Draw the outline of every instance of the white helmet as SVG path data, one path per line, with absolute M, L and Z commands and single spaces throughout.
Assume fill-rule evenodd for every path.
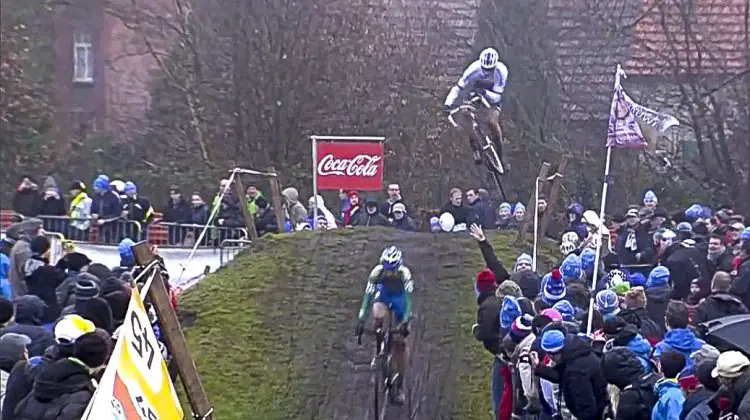
M 451 213 L 445 212 L 439 218 L 439 224 L 442 230 L 446 232 L 451 232 L 455 225 L 455 219 Z
M 575 243 L 567 241 L 563 241 L 560 246 L 560 250 L 562 254 L 567 256 L 569 254 L 577 249 L 578 249 L 578 245 Z
M 482 68 L 487 70 L 494 69 L 497 65 L 498 60 L 499 56 L 498 52 L 493 48 L 485 48 L 480 54 L 479 58 L 480 64 Z

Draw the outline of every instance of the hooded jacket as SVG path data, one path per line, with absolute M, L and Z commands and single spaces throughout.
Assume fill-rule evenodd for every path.
M 662 257 L 663 265 L 669 269 L 672 288 L 671 299 L 678 300 L 682 300 L 688 297 L 691 283 L 693 279 L 700 279 L 701 288 L 705 290 L 710 289 L 710 284 L 711 280 L 708 276 L 705 265 L 705 256 L 696 248 L 691 240 L 686 240 L 669 246 Z
M 30 357 L 41 356 L 48 347 L 54 344 L 54 338 L 52 333 L 43 326 L 41 320 L 44 314 L 46 306 L 42 300 L 35 296 L 31 295 L 27 295 L 15 301 L 16 312 L 15 317 L 15 322 L 0 330 L 0 336 L 9 333 L 15 333 L 25 335 L 31 339 L 31 343 L 27 347 L 28 352 Z
M 658 379 L 657 375 L 652 373 L 648 374 L 644 373 L 640 360 L 630 351 L 623 347 L 619 347 L 604 354 L 602 361 L 602 369 L 607 381 L 615 386 L 620 390 L 619 399 L 615 414 L 615 420 L 650 420 L 653 407 L 657 400 L 653 387 Z
M 288 187 L 282 191 L 285 201 L 286 218 L 290 220 L 293 224 L 293 226 L 297 226 L 298 224 L 303 223 L 307 215 L 307 211 L 303 205 L 299 201 L 299 194 L 296 188 Z
M 39 230 L 42 226 L 42 221 L 38 219 L 26 219 L 21 222 L 10 226 L 7 233 L 8 236 L 13 237 L 17 240 L 12 249 L 9 257 L 10 261 L 10 267 L 8 277 L 12 293 L 14 299 L 27 294 L 27 288 L 24 280 L 25 274 L 25 266 L 27 261 L 31 256 L 30 240 Z
M 80 363 L 69 358 L 64 358 L 47 365 L 34 383 L 32 392 L 17 405 L 15 412 L 16 420 L 79 420 L 83 415 L 93 395 L 95 388 L 87 368 Z
M 693 324 L 696 325 L 723 317 L 733 315 L 746 314 L 748 311 L 744 304 L 736 297 L 728 293 L 722 292 L 714 292 L 697 305 L 696 311 L 693 320 Z
M 315 197 L 310 197 L 309 201 L 310 207 L 309 212 L 313 215 L 314 209 L 317 203 L 317 209 L 319 218 L 321 214 L 325 217 L 327 228 L 326 226 L 326 230 L 336 229 L 337 225 L 335 217 L 333 214 L 325 205 L 324 199 L 319 195 L 313 196 Z
M 12 207 L 15 213 L 21 214 L 26 217 L 34 217 L 38 216 L 42 203 L 42 198 L 37 185 L 30 181 L 27 185 L 21 184 L 16 190 L 12 200 Z
M 653 369 L 649 358 L 651 354 L 652 348 L 648 341 L 639 334 L 637 327 L 631 324 L 627 324 L 622 330 L 621 329 L 611 341 L 614 346 L 627 348 L 629 350 L 636 356 L 641 364 L 644 373 L 650 373 Z
M 677 380 L 665 378 L 658 381 L 654 387 L 654 391 L 658 398 L 658 400 L 652 411 L 652 420 L 679 420 L 679 419 L 685 399 Z
M 589 344 L 576 336 L 567 335 L 561 355 L 562 361 L 553 367 L 538 366 L 536 372 L 541 377 L 559 385 L 567 407 L 577 420 L 600 420 L 608 403 L 607 383 L 598 358 L 594 354 Z
M 60 192 L 57 184 L 54 178 L 50 176 L 47 176 L 43 184 L 42 199 L 42 203 L 39 214 L 41 215 L 56 216 L 62 216 L 66 215 L 67 211 L 64 199 L 60 196 Z
M 29 294 L 37 296 L 44 302 L 46 306 L 41 321 L 44 324 L 52 323 L 60 316 L 61 307 L 57 300 L 57 295 L 56 291 L 57 287 L 61 285 L 65 279 L 65 273 L 54 266 L 49 265 L 43 257 L 33 256 L 26 262 L 25 269 L 25 280 Z
M 500 346 L 501 342 L 499 313 L 500 315 L 500 304 L 493 290 L 492 292 L 480 293 L 477 299 L 478 306 L 477 313 L 477 326 L 473 331 L 475 339 L 481 342 L 487 351 L 495 356 L 499 355 L 501 350 Z
M 477 221 L 483 229 L 495 229 L 496 225 L 496 214 L 490 203 L 489 203 L 480 197 L 470 204 L 469 208 L 474 217 L 472 218 Z
M 686 366 L 681 375 L 688 372 L 692 372 L 692 367 L 693 361 L 690 357 L 690 354 L 700 349 L 705 343 L 703 340 L 697 338 L 693 332 L 686 328 L 679 328 L 670 330 L 666 333 L 663 340 L 655 346 L 652 358 L 656 360 L 660 359 L 662 352 L 669 350 L 673 350 L 682 353 L 686 361 Z
M 660 329 L 661 336 L 666 332 L 665 323 L 666 310 L 670 299 L 671 290 L 669 286 L 655 286 L 646 288 L 645 292 L 647 299 L 647 303 L 646 308 L 650 317 Z
M 378 203 L 376 199 L 372 197 L 367 197 L 365 201 L 365 208 L 359 212 L 358 217 L 352 221 L 352 226 L 388 226 L 391 224 L 386 217 L 381 212 L 377 210 Z M 366 211 L 368 206 L 377 208 L 376 209 L 375 213 L 371 214 Z

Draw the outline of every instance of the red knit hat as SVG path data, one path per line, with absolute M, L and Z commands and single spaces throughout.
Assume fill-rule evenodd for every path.
M 485 268 L 478 273 L 476 277 L 476 290 L 480 293 L 486 293 L 493 292 L 497 286 L 495 282 L 495 275 L 489 268 Z

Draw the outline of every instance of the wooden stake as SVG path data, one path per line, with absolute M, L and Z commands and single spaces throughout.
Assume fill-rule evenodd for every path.
M 212 410 L 195 365 L 190 355 L 185 338 L 178 320 L 177 316 L 170 303 L 170 298 L 161 274 L 161 268 L 155 267 L 156 272 L 152 283 L 148 291 L 148 296 L 154 308 L 160 324 L 165 343 L 175 363 L 182 383 L 195 418 L 213 420 Z M 146 241 L 142 241 L 132 247 L 138 265 L 144 267 L 151 263 L 156 257 Z
M 533 197 L 533 205 L 534 212 L 532 213 L 527 210 L 526 214 L 520 225 L 518 235 L 515 242 L 516 245 L 520 245 L 524 243 L 528 228 L 528 223 L 537 217 L 538 204 L 535 192 L 537 186 L 535 181 L 535 184 L 532 190 L 530 197 Z M 541 193 L 543 188 L 547 183 L 546 179 L 550 169 L 550 163 L 546 162 L 543 162 L 538 175 L 539 183 L 539 192 Z M 529 204 L 531 204 L 532 200 L 530 200 Z M 533 218 L 529 217 L 533 214 Z
M 248 206 L 246 195 L 246 191 L 240 175 L 238 174 L 234 179 L 236 191 L 240 202 L 240 205 L 246 227 L 250 236 L 251 241 L 255 241 L 258 239 L 258 235 L 257 231 L 255 227 L 253 215 L 251 215 Z
M 270 186 L 272 203 L 274 207 L 278 229 L 278 233 L 283 233 L 285 220 L 280 187 L 278 177 L 268 177 Z M 269 168 L 269 173 L 276 173 L 274 168 L 273 167 Z
M 547 209 L 543 215 L 540 223 L 539 230 L 540 239 L 545 237 L 547 230 L 550 216 L 554 209 L 554 207 L 558 200 L 562 178 L 557 176 L 553 181 L 548 199 L 548 205 Z M 564 176 L 564 171 L 567 164 L 567 158 L 564 154 L 561 158 L 557 173 Z

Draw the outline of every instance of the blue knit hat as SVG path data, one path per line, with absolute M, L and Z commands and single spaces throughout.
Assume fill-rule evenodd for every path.
M 639 272 L 631 273 L 628 277 L 628 281 L 630 284 L 631 288 L 640 286 L 645 287 L 647 282 L 646 278 L 643 274 Z
M 565 298 L 566 294 L 566 286 L 559 271 L 560 270 L 553 270 L 553 272 L 545 274 L 541 282 L 542 301 L 549 305 L 552 305 L 556 302 Z
M 581 261 L 579 257 L 575 254 L 571 253 L 564 259 L 561 265 L 560 270 L 564 281 L 575 281 L 580 280 L 582 276 Z
M 559 330 L 555 329 L 545 331 L 542 335 L 541 346 L 544 351 L 548 353 L 557 353 L 561 351 L 564 347 L 565 343 L 565 334 Z
M 658 202 L 658 200 L 656 194 L 651 190 L 649 190 L 645 193 L 644 198 L 644 202 L 647 201 Z
M 137 192 L 137 188 L 135 184 L 131 181 L 129 181 L 125 183 L 124 189 L 124 193 L 127 194 L 136 194 Z
M 655 266 L 651 271 L 646 282 L 646 288 L 666 286 L 669 282 L 670 274 L 669 270 L 664 266 Z
M 740 236 L 740 239 L 744 241 L 750 241 L 750 227 L 746 227 L 743 231 Z
M 103 174 L 96 177 L 92 185 L 93 185 L 94 191 L 99 192 L 105 192 L 109 190 L 110 188 L 110 184 L 108 176 Z
M 124 266 L 135 265 L 135 258 L 131 247 L 135 244 L 130 238 L 125 238 L 119 243 L 118 248 L 119 253 L 121 260 L 121 264 Z
M 500 312 L 499 314 L 501 327 L 504 331 L 505 330 L 509 329 L 516 318 L 522 315 L 521 308 L 516 297 L 505 295 L 503 299 Z
M 605 317 L 609 315 L 616 315 L 619 311 L 619 299 L 617 295 L 614 291 L 606 289 L 601 291 L 597 293 L 595 301 L 596 309 Z
M 555 303 L 552 308 L 558 311 L 562 316 L 564 321 L 575 321 L 575 309 L 571 303 L 566 300 L 562 300 Z
M 596 264 L 596 251 L 591 248 L 584 248 L 581 253 L 580 257 L 581 265 L 582 270 L 588 275 L 592 275 Z
M 692 221 L 696 220 L 696 219 L 700 218 L 703 213 L 703 209 L 701 205 L 697 204 L 692 204 L 689 208 L 685 210 L 685 216 Z

